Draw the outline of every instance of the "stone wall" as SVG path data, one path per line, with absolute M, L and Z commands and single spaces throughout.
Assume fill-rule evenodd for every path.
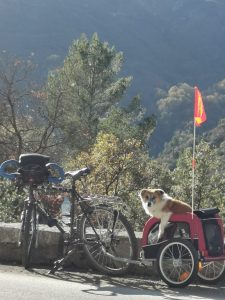
M 39 228 L 38 247 L 34 249 L 32 265 L 39 265 L 52 266 L 55 260 L 61 257 L 62 253 L 62 237 L 59 231 L 55 228 L 50 228 L 45 225 L 40 225 Z M 0 223 L 0 262 L 9 263 L 21 263 L 21 248 L 18 244 L 21 223 Z M 81 249 L 76 249 L 73 255 L 67 264 L 73 267 L 81 269 L 89 269 L 90 267 Z M 145 267 L 135 266 L 134 273 L 146 275 L 155 275 L 156 273 L 155 268 L 149 267 Z M 140 244 L 142 232 L 135 232 L 139 244 L 139 248 L 141 249 Z M 124 243 L 124 250 L 126 253 L 126 246 Z
M 45 226 L 40 226 L 38 241 L 38 248 L 34 252 L 34 264 L 49 264 L 57 258 L 60 254 L 59 243 L 60 237 L 60 233 L 56 229 Z M 19 223 L 0 223 L 0 260 L 7 262 L 12 262 L 21 263 L 21 248 L 18 244 L 21 224 Z
M 34 251 L 33 256 L 33 265 L 44 265 L 51 266 L 55 260 L 61 256 L 62 254 L 60 239 L 61 235 L 57 228 L 50 228 L 44 225 L 39 225 L 38 247 Z M 0 223 L 0 261 L 10 263 L 21 263 L 21 248 L 18 244 L 21 223 Z M 90 267 L 85 258 L 84 254 L 81 250 L 77 249 L 72 257 L 68 263 L 73 266 L 86 269 Z M 136 235 L 138 240 L 140 246 L 141 233 L 137 232 Z M 141 272 L 141 268 L 136 267 L 137 272 Z M 123 247 L 126 248 L 126 245 Z M 126 249 L 123 250 L 126 251 Z

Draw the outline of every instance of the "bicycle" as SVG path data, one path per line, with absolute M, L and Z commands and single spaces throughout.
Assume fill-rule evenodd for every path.
M 80 170 L 64 173 L 63 169 L 56 164 L 48 162 L 50 157 L 38 154 L 24 154 L 20 156 L 19 161 L 11 160 L 4 162 L 0 167 L 0 176 L 13 180 L 18 185 L 28 187 L 28 197 L 25 201 L 22 217 L 21 232 L 19 239 L 22 249 L 22 264 L 26 269 L 30 267 L 34 247 L 37 247 L 38 231 L 38 220 L 40 215 L 47 221 L 48 226 L 56 226 L 61 233 L 63 244 L 63 254 L 61 258 L 55 262 L 53 267 L 49 273 L 53 273 L 61 267 L 63 267 L 66 261 L 71 257 L 78 247 L 81 247 L 91 265 L 103 273 L 113 275 L 123 275 L 133 267 L 129 262 L 137 259 L 138 253 L 138 247 L 136 238 L 132 227 L 120 210 L 111 203 L 105 203 L 106 198 L 92 197 L 82 197 L 77 190 L 76 182 L 86 176 L 90 173 L 90 169 L 86 168 Z M 70 220 L 68 237 L 65 229 L 58 219 L 53 218 L 43 207 L 40 200 L 35 196 L 35 192 L 44 188 L 47 190 L 54 190 L 65 193 L 70 194 L 70 201 L 71 205 L 69 214 Z M 56 186 L 66 178 L 71 178 L 71 187 L 69 188 Z M 75 205 L 78 205 L 81 213 L 78 215 L 75 210 Z M 6 170 L 15 167 L 17 172 L 10 172 Z M 126 244 L 126 250 L 122 245 Z M 43 186 L 45 184 L 51 184 Z

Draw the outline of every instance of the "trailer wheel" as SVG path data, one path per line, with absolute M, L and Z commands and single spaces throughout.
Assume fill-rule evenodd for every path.
M 210 262 L 204 262 L 199 269 L 198 273 L 198 277 L 203 283 L 210 284 L 214 284 L 220 281 L 225 275 L 225 261 L 212 261 Z
M 158 253 L 157 262 L 157 267 L 161 278 L 165 283 L 171 287 L 184 287 L 191 283 L 197 275 L 198 269 L 198 254 L 196 250 L 191 242 L 183 239 L 172 239 L 161 246 Z

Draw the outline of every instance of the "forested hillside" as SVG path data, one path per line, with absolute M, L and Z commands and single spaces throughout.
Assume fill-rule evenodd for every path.
M 152 107 L 154 88 L 164 88 L 180 82 L 186 82 L 190 84 L 198 84 L 203 88 L 224 78 L 225 60 L 224 52 L 225 44 L 225 20 L 224 16 L 225 2 L 221 0 L 116 0 L 24 0 L 0 0 L 0 31 L 1 49 L 10 50 L 13 54 L 27 56 L 34 52 L 36 60 L 41 66 L 41 76 L 46 76 L 46 71 L 53 66 L 61 64 L 66 55 L 69 46 L 74 39 L 79 38 L 81 33 L 85 33 L 89 36 L 97 31 L 102 40 L 107 41 L 119 50 L 124 52 L 125 60 L 124 72 L 134 76 L 134 81 L 131 90 L 142 93 L 144 102 L 148 107 Z
M 154 112 L 161 119 L 161 112 L 157 110 L 156 101 L 162 98 L 155 94 L 158 88 L 166 90 L 172 86 L 184 82 L 191 86 L 197 84 L 204 90 L 225 78 L 225 41 L 224 37 L 225 31 L 225 2 L 221 0 L 125 0 L 65 0 L 12 0 L 6 1 L 0 0 L 0 31 L 1 49 L 9 51 L 13 54 L 24 57 L 32 56 L 33 60 L 38 64 L 37 74 L 40 81 L 44 81 L 48 71 L 62 64 L 72 40 L 79 38 L 82 32 L 89 36 L 97 31 L 101 39 L 107 41 L 119 51 L 123 51 L 125 60 L 122 74 L 132 75 L 134 79 L 125 99 L 129 99 L 135 94 L 140 93 L 142 97 L 142 102 L 149 112 Z M 155 154 L 163 148 L 164 142 L 168 142 L 173 134 L 175 129 L 182 128 L 183 120 L 177 115 L 178 123 L 174 125 L 168 115 L 165 125 L 162 118 L 160 126 L 153 137 L 152 149 Z M 213 127 L 218 121 L 217 115 L 211 115 L 210 119 Z

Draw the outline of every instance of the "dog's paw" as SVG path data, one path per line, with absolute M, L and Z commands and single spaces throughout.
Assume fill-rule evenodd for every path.
M 159 232 L 157 240 L 157 243 L 161 243 L 159 242 L 163 241 L 164 237 L 164 233 L 163 232 Z

